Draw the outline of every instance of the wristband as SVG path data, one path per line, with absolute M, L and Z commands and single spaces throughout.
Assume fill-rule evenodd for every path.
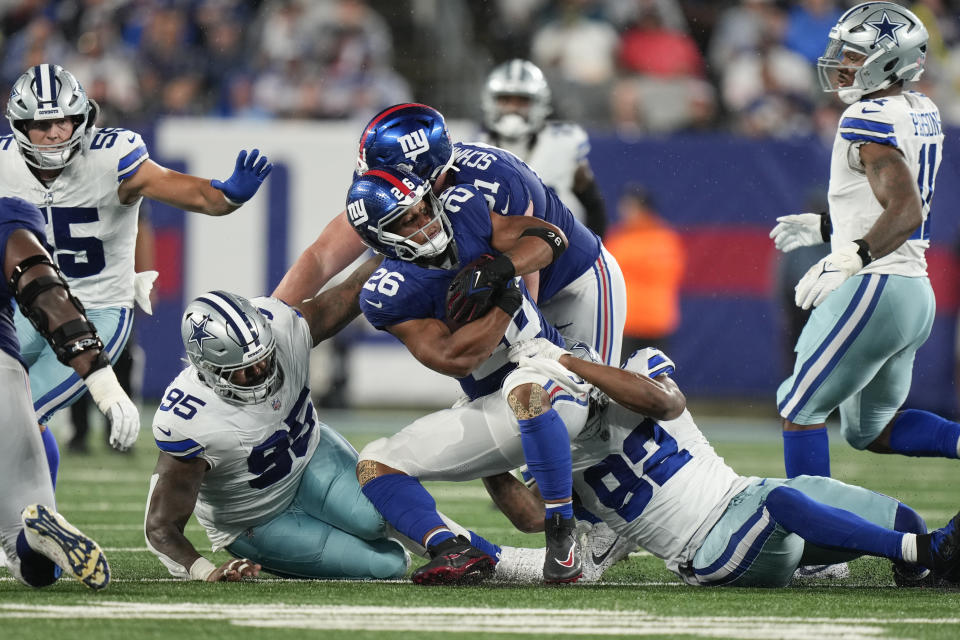
M 209 576 L 215 571 L 217 566 L 201 555 L 190 567 L 189 572 L 191 580 L 206 581 Z
M 241 202 L 237 202 L 228 197 L 222 190 L 221 192 L 226 202 L 231 206 L 237 208 L 241 207 L 243 203 Z
M 554 261 L 565 251 L 566 247 L 563 237 L 548 228 L 542 227 L 530 227 L 523 231 L 519 237 L 530 236 L 535 236 L 540 238 L 547 243 L 553 253 L 553 257 L 552 261 Z
M 864 239 L 858 239 L 853 241 L 858 247 L 857 254 L 862 259 L 862 267 L 866 267 L 873 259 L 869 245 Z
M 830 242 L 830 238 L 832 233 L 832 222 L 828 212 L 818 212 L 821 217 L 820 228 L 821 237 L 824 243 Z

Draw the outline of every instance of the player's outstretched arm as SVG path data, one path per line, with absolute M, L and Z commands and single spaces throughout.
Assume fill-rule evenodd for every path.
M 483 478 L 483 484 L 494 503 L 519 531 L 526 533 L 536 533 L 544 530 L 544 504 L 541 498 L 510 473 L 502 473 L 497 475 Z
M 137 439 L 140 429 L 139 410 L 119 384 L 95 327 L 87 318 L 83 306 L 71 293 L 69 287 L 34 234 L 26 229 L 18 229 L 9 236 L 4 252 L 3 274 L 22 312 L 50 345 L 60 362 L 71 367 L 84 381 L 93 399 L 111 426 L 110 445 L 121 451 L 129 449 Z
M 383 260 L 383 256 L 375 256 L 362 264 L 341 283 L 311 298 L 294 305 L 300 310 L 310 327 L 314 346 L 337 333 L 361 313 L 357 298 L 363 286 Z
M 312 297 L 335 275 L 339 273 L 362 255 L 366 248 L 348 220 L 345 211 L 341 211 L 334 219 L 329 222 L 314 242 L 304 250 L 271 295 L 291 305 L 297 305 L 302 301 Z
M 923 222 L 922 203 L 917 184 L 904 157 L 899 150 L 884 144 L 868 143 L 860 146 L 860 156 L 867 178 L 875 196 L 885 209 L 872 228 L 862 237 L 868 246 L 871 259 L 876 260 L 894 251 L 908 239 Z
M 591 167 L 588 162 L 585 161 L 579 164 L 574 174 L 573 192 L 584 208 L 585 216 L 585 225 L 595 233 L 602 238 L 606 232 L 607 218 L 605 201 L 597 183 Z
M 255 195 L 272 169 L 272 165 L 265 156 L 261 156 L 256 148 L 252 152 L 240 151 L 233 172 L 226 180 L 211 180 L 177 172 L 166 168 L 150 160 L 144 162 L 134 175 L 120 183 L 118 195 L 122 203 L 130 203 L 140 196 L 165 203 L 180 209 L 216 216 L 224 215 L 236 210 Z
M 653 378 L 630 371 L 587 361 L 569 354 L 563 354 L 559 359 L 560 364 L 596 386 L 613 400 L 624 407 L 655 419 L 670 420 L 680 416 L 686 407 L 686 400 L 684 395 L 666 372 Z
M 218 567 L 202 556 L 184 535 L 184 529 L 194 509 L 207 465 L 202 458 L 179 460 L 161 451 L 156 465 L 147 504 L 144 528 L 147 545 L 174 576 L 212 582 L 223 581 L 238 581 L 245 577 L 257 577 L 261 566 L 244 559 L 231 560 Z

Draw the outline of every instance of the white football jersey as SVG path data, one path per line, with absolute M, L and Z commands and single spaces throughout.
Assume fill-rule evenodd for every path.
M 20 197 L 38 206 L 45 218 L 47 242 L 53 247 L 53 257 L 69 284 L 72 291 L 88 309 L 119 306 L 132 308 L 134 299 L 134 254 L 140 198 L 127 206 L 120 202 L 117 193 L 120 181 L 133 175 L 150 156 L 140 135 L 129 130 L 114 128 L 94 128 L 85 140 L 83 153 L 66 167 L 48 187 L 32 174 L 20 153 L 12 134 L 0 137 L 0 188 L 5 195 Z
M 893 274 L 917 277 L 926 275 L 925 250 L 929 247 L 931 201 L 942 156 L 944 138 L 938 108 L 929 98 L 917 92 L 907 91 L 900 95 L 857 102 L 843 112 L 833 148 L 829 189 L 829 208 L 833 229 L 832 243 L 849 242 L 863 237 L 881 215 L 883 207 L 873 194 L 860 159 L 859 147 L 868 142 L 887 144 L 901 150 L 916 183 L 923 203 L 923 224 L 911 237 L 893 252 L 872 262 L 861 273 Z
M 528 146 L 525 139 L 521 144 L 511 145 L 502 140 L 497 143 L 499 147 L 508 150 L 529 165 L 539 176 L 544 184 L 554 189 L 561 200 L 582 223 L 585 219 L 585 213 L 582 205 L 573 192 L 574 178 L 577 167 L 585 161 L 590 150 L 589 139 L 585 130 L 577 124 L 568 122 L 549 121 L 536 136 L 533 146 Z M 489 135 L 483 141 L 490 142 Z
M 723 514 L 731 498 L 747 487 L 751 480 L 735 473 L 714 450 L 695 424 L 688 410 L 675 420 L 658 422 L 611 402 L 597 422 L 586 427 L 573 443 L 574 488 L 584 507 L 603 520 L 619 534 L 626 536 L 666 562 L 667 568 L 680 575 L 678 567 L 690 561 L 710 530 Z
M 282 387 L 277 393 L 257 405 L 239 405 L 226 402 L 201 381 L 195 368 L 191 366 L 181 372 L 168 387 L 153 422 L 153 435 L 160 450 L 181 459 L 202 458 L 211 466 L 203 480 L 194 512 L 216 550 L 227 546 L 249 527 L 268 521 L 286 509 L 294 498 L 304 471 L 318 444 L 317 415 L 310 398 L 309 377 L 309 355 L 312 343 L 309 327 L 298 311 L 275 299 L 262 297 L 250 300 L 270 320 L 276 342 L 276 359 L 283 376 Z

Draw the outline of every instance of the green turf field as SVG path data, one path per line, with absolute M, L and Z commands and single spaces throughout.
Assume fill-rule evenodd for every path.
M 107 453 L 95 432 L 89 457 L 63 453 L 58 492 L 59 507 L 69 520 L 99 541 L 109 558 L 114 579 L 108 589 L 94 595 L 76 582 L 64 580 L 45 590 L 28 590 L 0 570 L 0 638 L 172 638 L 415 638 L 448 636 L 478 638 L 517 636 L 547 638 L 565 634 L 596 638 L 616 636 L 740 638 L 960 638 L 960 591 L 896 589 L 893 585 L 888 562 L 871 558 L 852 562 L 850 579 L 774 590 L 724 588 L 708 589 L 683 586 L 654 558 L 639 553 L 611 569 L 600 584 L 555 587 L 501 586 L 451 588 L 419 587 L 407 582 L 375 583 L 288 581 L 266 577 L 255 582 L 210 584 L 174 580 L 145 547 L 142 529 L 145 494 L 156 451 L 146 430 L 132 455 Z M 960 477 L 958 462 L 885 456 L 851 451 L 832 433 L 834 477 L 898 497 L 917 509 L 933 527 L 943 525 L 960 507 L 955 479 Z M 782 476 L 780 433 L 774 420 L 702 418 L 697 421 L 722 455 L 742 474 Z M 445 513 L 497 542 L 521 546 L 542 546 L 542 536 L 516 533 L 502 516 L 491 508 L 480 483 L 428 485 Z M 343 432 L 357 448 L 377 435 L 403 424 L 410 414 L 322 413 L 321 418 Z M 199 549 L 218 564 L 229 558 L 226 553 L 211 556 L 208 541 L 194 520 L 186 531 Z M 55 427 L 62 443 L 68 432 Z

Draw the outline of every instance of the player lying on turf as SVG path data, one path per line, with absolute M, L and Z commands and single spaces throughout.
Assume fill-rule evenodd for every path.
M 900 585 L 918 584 L 929 573 L 952 582 L 960 581 L 960 513 L 942 528 L 926 534 L 926 524 L 914 510 L 896 499 L 825 477 L 801 476 L 787 480 L 739 476 L 716 454 L 687 411 L 684 396 L 670 376 L 674 364 L 660 351 L 646 348 L 632 355 L 621 370 L 581 359 L 540 339 L 511 347 L 511 359 L 561 381 L 577 375 L 585 381 L 570 391 L 591 392 L 591 417 L 573 444 L 575 490 L 584 508 L 607 523 L 611 528 L 665 561 L 668 568 L 689 584 L 776 587 L 788 585 L 798 565 L 827 564 L 871 554 L 893 560 L 895 581 Z M 487 482 L 495 501 L 518 522 L 534 520 L 540 502 L 512 476 L 502 475 Z
M 171 383 L 154 418 L 153 433 L 160 451 L 148 498 L 145 527 L 147 544 L 174 576 L 209 581 L 233 581 L 256 576 L 261 569 L 283 576 L 318 578 L 394 578 L 403 576 L 408 566 L 407 556 L 378 512 L 361 493 L 355 474 L 357 453 L 339 434 L 319 421 L 309 396 L 309 352 L 312 346 L 338 330 L 359 314 L 356 294 L 378 263 L 379 257 L 362 265 L 345 282 L 294 308 L 272 298 L 248 299 L 218 290 L 201 295 L 187 306 L 181 324 L 182 338 L 191 364 Z M 192 512 L 205 528 L 214 550 L 225 549 L 237 558 L 217 567 L 198 553 L 183 532 Z M 493 548 L 485 540 L 445 519 L 446 524 L 478 545 Z M 425 551 L 405 540 L 409 547 L 422 555 Z

